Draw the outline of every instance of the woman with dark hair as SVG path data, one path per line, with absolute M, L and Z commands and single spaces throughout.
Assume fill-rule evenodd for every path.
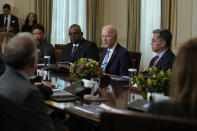
M 32 28 L 36 23 L 37 25 L 37 17 L 35 13 L 30 12 L 27 16 L 25 20 L 25 23 L 22 27 L 22 32 L 28 32 L 32 33 Z
M 173 71 L 171 79 L 170 90 L 170 95 L 171 99 L 169 101 L 165 101 L 151 105 L 149 112 L 151 113 L 163 115 L 174 116 L 188 118 L 193 119 L 197 119 L 197 68 L 197 61 L 195 60 L 197 56 L 197 38 L 188 41 L 181 47 L 173 65 Z

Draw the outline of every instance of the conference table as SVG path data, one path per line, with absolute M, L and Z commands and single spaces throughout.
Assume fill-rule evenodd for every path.
M 131 111 L 127 110 L 127 106 L 128 102 L 132 101 L 133 95 L 142 96 L 136 90 L 132 90 L 129 85 L 129 82 L 127 81 L 111 80 L 110 77 L 112 75 L 106 74 L 105 76 L 101 78 L 99 90 L 100 97 L 106 99 L 95 101 L 91 101 L 80 98 L 76 100 L 63 102 L 57 102 L 53 100 L 46 100 L 45 103 L 51 108 L 55 110 L 57 110 L 69 115 L 80 118 L 92 121 L 93 122 L 100 123 L 100 119 L 99 116 L 90 114 L 82 111 L 77 110 L 73 107 L 85 105 L 94 105 L 105 104 L 116 109 L 119 109 L 124 111 L 125 112 L 129 112 Z M 51 77 L 51 81 L 53 85 L 57 88 L 62 88 L 60 89 L 68 88 L 71 84 L 75 83 L 74 79 L 72 77 L 69 72 L 55 72 L 51 71 L 50 73 Z

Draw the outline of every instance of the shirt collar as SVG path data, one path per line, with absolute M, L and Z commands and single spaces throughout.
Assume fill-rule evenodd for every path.
M 19 70 L 17 70 L 19 73 L 20 74 L 27 80 L 31 79 L 30 78 L 28 74 L 23 71 Z
M 108 50 L 111 52 L 109 53 L 113 52 L 117 44 L 117 41 L 111 49 L 108 48 Z
M 160 59 L 165 53 L 168 49 L 167 49 L 163 51 L 159 54 L 158 53 Z

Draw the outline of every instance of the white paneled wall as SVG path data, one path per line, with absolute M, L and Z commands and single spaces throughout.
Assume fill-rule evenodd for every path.
M 16 16 L 18 17 L 19 21 L 19 27 L 21 31 L 21 28 L 24 23 L 26 17 L 29 12 L 35 12 L 35 7 L 34 0 L 0 0 L 0 6 L 1 4 L 0 10 L 0 14 L 3 13 L 3 6 L 6 2 L 7 3 L 11 5 L 11 13 Z

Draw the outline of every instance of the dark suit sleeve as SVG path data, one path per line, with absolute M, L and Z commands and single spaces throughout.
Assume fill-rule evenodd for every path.
M 64 46 L 62 50 L 61 59 L 62 62 L 67 62 L 69 60 L 66 59 L 66 55 L 68 52 L 66 50 L 66 46 Z
M 93 59 L 99 62 L 99 54 L 97 46 L 95 43 L 91 43 L 91 45 L 87 52 L 87 56 L 85 57 Z
M 46 100 L 50 98 L 50 97 L 53 93 L 52 89 L 49 87 L 42 85 L 40 86 L 38 86 L 38 88 L 42 94 L 44 98 L 45 100 L 46 98 Z
M 128 75 L 128 70 L 130 66 L 130 60 L 129 53 L 127 52 L 123 54 L 119 57 L 121 57 L 120 62 L 120 75 L 123 76 L 128 76 L 129 74 Z
M 4 15 L 2 13 L 0 16 L 0 27 L 1 29 L 4 25 Z
M 152 67 L 153 65 L 154 58 L 152 58 L 150 62 L 149 67 Z
M 18 18 L 14 16 L 13 15 L 13 19 L 11 19 L 11 22 L 10 27 L 11 25 L 14 29 L 11 31 L 9 31 L 15 34 L 17 34 L 19 31 L 19 25 Z M 16 21 L 14 22 L 16 23 L 12 23 L 12 20 Z
M 51 55 L 52 61 L 51 59 L 52 63 L 56 63 L 55 52 L 55 51 L 52 45 L 51 46 L 50 51 L 51 49 L 50 53 L 51 51 Z
M 47 114 L 47 106 L 44 104 L 43 99 L 40 93 L 41 92 L 34 90 L 36 91 L 31 91 L 27 97 L 26 98 L 23 104 L 23 109 L 22 109 L 25 114 L 30 118 L 31 118 L 33 127 L 38 128 L 35 130 L 40 131 L 45 131 L 43 130 L 49 131 L 53 131 L 54 129 L 52 121 L 48 115 Z

